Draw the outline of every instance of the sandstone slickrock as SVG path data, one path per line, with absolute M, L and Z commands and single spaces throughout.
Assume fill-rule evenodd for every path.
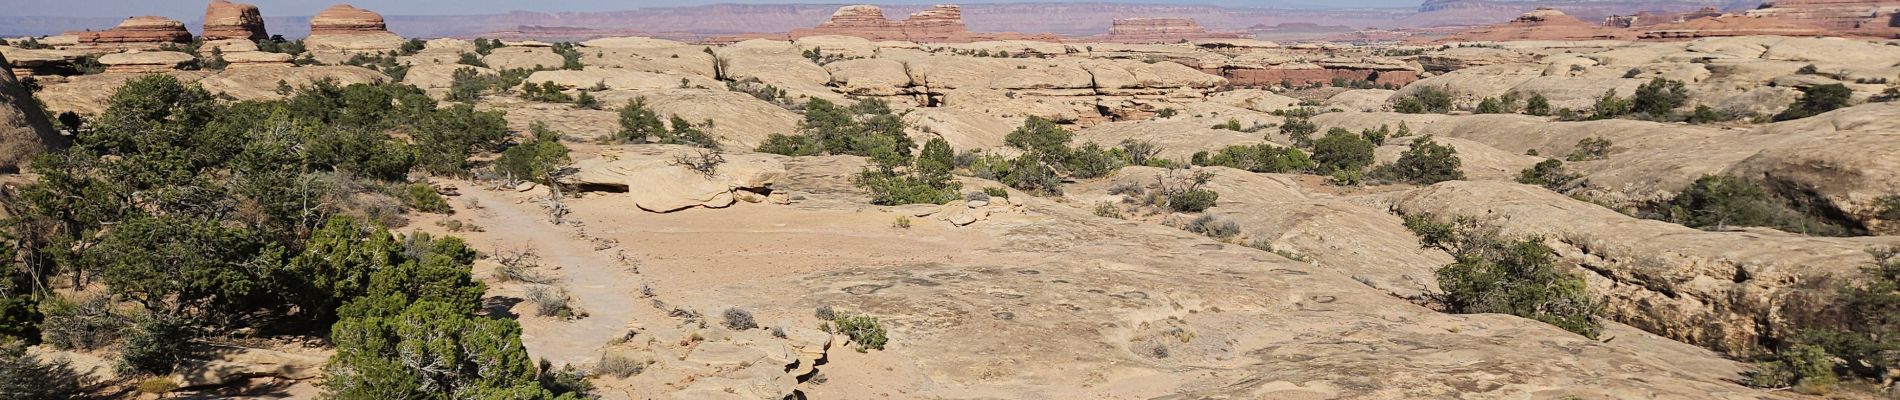
M 257 6 L 244 3 L 234 3 L 228 0 L 213 0 L 208 5 L 204 16 L 202 36 L 205 40 L 233 39 L 260 40 L 269 38 L 264 21 Z
M 69 143 L 68 139 L 53 129 L 47 116 L 24 87 L 20 85 L 11 71 L 0 71 L 0 170 L 18 171 L 34 158 L 47 151 L 63 148 Z M 4 54 L 0 54 L 0 65 L 7 65 L 7 59 Z
M 178 43 L 189 42 L 193 36 L 181 22 L 169 18 L 154 16 L 139 16 L 126 19 L 113 28 L 102 31 L 68 33 L 77 36 L 80 44 L 102 45 L 135 44 L 157 45 L 163 43 Z
M 148 73 L 174 71 L 197 62 L 196 57 L 189 54 L 170 51 L 139 51 L 135 50 L 119 53 L 108 54 L 98 58 L 98 62 L 106 66 L 106 72 L 113 73 Z
M 725 154 L 712 173 L 696 171 L 679 161 L 688 158 L 697 159 L 699 153 L 711 151 L 681 146 L 667 146 L 626 153 L 614 159 L 598 158 L 580 161 L 574 165 L 579 170 L 576 174 L 562 178 L 563 182 L 624 188 L 636 207 L 653 212 L 671 212 L 693 207 L 722 208 L 732 205 L 738 191 L 769 192 L 773 183 L 786 175 L 786 169 L 777 156 L 758 154 Z
M 1630 33 L 1606 29 L 1599 25 L 1586 23 L 1561 11 L 1551 8 L 1541 8 L 1525 13 L 1504 24 L 1477 29 L 1452 35 L 1448 40 L 1475 41 L 1537 40 L 1576 40 L 1609 39 L 1632 35 Z

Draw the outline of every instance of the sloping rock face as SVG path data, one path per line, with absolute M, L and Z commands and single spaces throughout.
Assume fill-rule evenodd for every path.
M 203 24 L 203 37 L 207 40 L 234 39 L 259 40 L 269 38 L 264 21 L 257 6 L 243 3 L 234 3 L 228 0 L 214 0 L 207 7 Z
M 65 146 L 68 140 L 52 128 L 50 121 L 24 87 L 20 85 L 11 71 L 0 70 L 0 172 L 17 171 L 35 157 L 47 151 Z M 0 55 L 0 65 L 7 65 L 7 60 L 4 55 Z
M 311 19 L 311 34 L 304 42 L 310 50 L 379 51 L 396 49 L 402 44 L 402 38 L 387 31 L 383 17 L 379 14 L 369 10 L 357 8 L 347 4 L 338 4 L 320 12 Z
M 192 36 L 183 23 L 172 19 L 155 16 L 139 16 L 129 18 L 113 28 L 97 32 L 82 32 L 68 33 L 76 36 L 81 44 L 149 44 L 190 42 Z
M 968 31 L 961 17 L 961 7 L 954 5 L 940 5 L 912 14 L 903 20 L 893 21 L 886 18 L 881 8 L 873 5 L 853 5 L 839 8 L 829 20 L 813 28 L 792 30 L 789 37 L 794 39 L 813 36 L 854 36 L 874 40 L 897 40 L 919 42 L 947 42 L 958 43 L 988 40 L 1037 40 L 1054 41 L 1058 39 L 1052 35 L 1025 35 L 1014 33 L 979 34 Z
M 1193 19 L 1187 18 L 1127 18 L 1113 20 L 1106 41 L 1125 43 L 1170 43 L 1193 40 L 1214 39 L 1239 39 L 1248 38 L 1252 35 L 1239 32 L 1210 32 Z
M 1641 33 L 1637 38 L 1645 40 L 1679 40 L 1712 37 L 1769 35 L 1790 36 L 1805 36 L 1824 35 L 1830 32 L 1821 27 L 1802 21 L 1783 18 L 1727 15 L 1711 18 L 1703 18 L 1674 23 L 1656 25 Z

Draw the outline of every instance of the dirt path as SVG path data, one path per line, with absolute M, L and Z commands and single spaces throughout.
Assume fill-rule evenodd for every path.
M 589 365 L 597 361 L 602 347 L 609 341 L 624 336 L 634 321 L 665 318 L 655 309 L 647 305 L 639 292 L 642 281 L 630 267 L 617 260 L 615 248 L 597 250 L 572 227 L 554 225 L 540 206 L 532 202 L 516 202 L 522 197 L 514 194 L 476 189 L 464 191 L 463 196 L 479 202 L 484 208 L 463 213 L 486 231 L 479 236 L 485 241 L 477 245 L 490 252 L 514 249 L 532 249 L 539 257 L 543 271 L 559 279 L 554 284 L 565 288 L 572 297 L 571 304 L 588 316 L 571 322 L 532 315 L 532 303 L 522 307 L 523 342 L 532 357 L 550 360 L 555 364 Z

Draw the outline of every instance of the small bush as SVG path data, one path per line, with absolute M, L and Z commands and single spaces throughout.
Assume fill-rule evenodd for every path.
M 187 344 L 193 336 L 190 325 L 180 317 L 153 315 L 144 318 L 129 329 L 124 337 L 124 344 L 119 352 L 120 358 L 116 368 L 120 375 L 159 374 L 169 374 L 178 363 L 184 360 L 187 355 Z
M 892 226 L 896 228 L 903 229 L 908 229 L 912 227 L 912 223 L 911 219 L 907 216 L 898 216 L 893 222 Z
M 833 321 L 835 332 L 845 335 L 850 341 L 857 344 L 856 350 L 863 353 L 869 349 L 883 350 L 888 341 L 887 332 L 881 325 L 877 318 L 869 316 L 847 316 L 839 315 Z
M 1252 146 L 1239 145 L 1223 148 L 1215 153 L 1198 152 L 1191 157 L 1190 164 L 1200 166 L 1222 166 L 1260 173 L 1284 173 L 1315 169 L 1318 165 L 1305 153 L 1298 149 L 1282 147 L 1266 144 L 1257 144 Z
M 1457 156 L 1456 150 L 1448 146 L 1435 144 L 1430 134 L 1413 141 L 1408 148 L 1395 163 L 1389 165 L 1389 170 L 1384 173 L 1389 178 L 1416 184 L 1427 185 L 1445 181 L 1465 179 L 1461 169 L 1461 161 Z
M 1528 99 L 1523 112 L 1528 115 L 1539 116 L 1548 116 L 1551 112 L 1551 106 L 1547 98 L 1541 94 L 1534 94 Z
M 1318 167 L 1317 172 L 1324 174 L 1331 174 L 1338 171 L 1360 171 L 1373 163 L 1375 145 L 1363 137 L 1339 128 L 1333 128 L 1323 137 L 1313 143 L 1313 159 Z
M 627 355 L 609 352 L 603 354 L 595 367 L 595 372 L 604 375 L 625 378 L 638 375 L 644 371 L 646 364 Z
M 1449 113 L 1452 108 L 1452 99 L 1450 93 L 1442 88 L 1430 86 L 1423 86 L 1418 90 L 1404 98 L 1394 105 L 1394 111 L 1402 113 L 1416 114 L 1431 113 Z
M 1177 212 L 1192 213 L 1202 212 L 1214 206 L 1217 202 L 1219 194 L 1211 190 L 1197 188 L 1170 195 L 1168 199 L 1168 205 L 1170 209 Z
M 1419 236 L 1423 245 L 1452 253 L 1456 261 L 1439 269 L 1436 274 L 1442 292 L 1430 295 L 1451 313 L 1499 313 L 1515 315 L 1547 323 L 1590 338 L 1595 339 L 1601 328 L 1593 316 L 1601 306 L 1590 299 L 1583 277 L 1561 272 L 1556 268 L 1554 251 L 1535 238 L 1509 240 L 1499 237 L 1495 230 L 1480 226 L 1474 220 L 1460 219 L 1450 223 L 1439 222 L 1429 215 L 1407 215 L 1404 224 Z
M 1688 226 L 1700 228 L 1736 226 L 1770 227 L 1789 232 L 1833 236 L 1851 235 L 1859 232 L 1797 211 L 1788 200 L 1775 195 L 1755 183 L 1737 177 L 1722 175 L 1703 176 L 1670 200 L 1668 214 L 1671 221 Z
M 1555 159 L 1548 159 L 1522 171 L 1517 179 L 1519 183 L 1542 186 L 1553 190 L 1557 190 L 1581 177 L 1576 175 L 1563 172 L 1563 162 Z
M 44 344 L 63 350 L 94 350 L 116 343 L 122 331 L 130 325 L 130 319 L 113 311 L 109 296 L 94 296 L 74 301 L 54 296 L 44 298 L 40 306 L 43 319 L 40 327 Z
M 1318 127 L 1307 118 L 1303 117 L 1289 116 L 1279 128 L 1280 132 L 1288 137 L 1291 142 L 1297 147 L 1310 147 L 1313 134 L 1318 132 Z
M 1234 131 L 1241 131 L 1246 128 L 1236 119 L 1230 119 L 1221 124 L 1214 125 L 1211 129 L 1222 129 Z
M 576 315 L 570 304 L 571 298 L 564 289 L 552 289 L 547 286 L 536 286 L 529 289 L 526 294 L 527 299 L 536 304 L 536 316 L 549 317 L 556 317 L 562 319 L 573 319 Z
M 454 212 L 447 201 L 428 184 L 416 183 L 404 186 L 402 196 L 405 206 L 417 211 L 440 214 L 450 214 Z
M 1605 159 L 1610 151 L 1612 144 L 1609 140 L 1598 137 L 1591 137 L 1580 140 L 1570 154 L 1566 156 L 1565 160 L 1570 162 L 1597 160 Z
M 1876 217 L 1885 220 L 1900 223 L 1900 195 L 1888 195 L 1877 200 L 1877 209 L 1880 210 Z
M 984 194 L 993 197 L 1003 198 L 1007 199 L 1009 196 L 1007 189 L 1000 187 L 986 187 L 982 189 Z
M 528 141 L 514 145 L 505 150 L 495 162 L 495 167 L 497 171 L 515 179 L 520 179 L 549 184 L 548 178 L 560 166 L 570 161 L 569 150 L 559 139 L 561 134 L 548 128 L 542 123 L 538 121 L 531 125 L 532 136 Z
M 724 326 L 732 330 L 744 330 L 757 329 L 759 325 L 755 321 L 753 315 L 747 311 L 736 307 L 727 309 L 722 313 Z
M 1219 239 L 1224 239 L 1236 236 L 1240 233 L 1240 228 L 1237 222 L 1218 218 L 1212 215 L 1206 215 L 1204 214 L 1189 221 L 1183 229 L 1191 232 L 1200 234 Z
M 1634 109 L 1634 105 L 1631 100 L 1622 98 L 1617 96 L 1616 91 L 1613 89 L 1604 93 L 1592 107 L 1590 110 L 1591 114 L 1584 117 L 1587 119 L 1608 119 L 1628 114 Z
M 1670 119 L 1675 109 L 1682 106 L 1688 100 L 1688 94 L 1683 82 L 1657 77 L 1646 83 L 1640 85 L 1630 101 L 1631 112 L 1645 114 L 1654 119 Z
M 1093 211 L 1094 215 L 1102 217 L 1118 219 L 1124 219 L 1121 208 L 1112 202 L 1102 201 L 1095 204 Z
M 1784 121 L 1809 117 L 1847 106 L 1852 94 L 1852 90 L 1841 84 L 1828 84 L 1801 88 L 1802 96 L 1787 109 L 1773 117 L 1773 121 Z

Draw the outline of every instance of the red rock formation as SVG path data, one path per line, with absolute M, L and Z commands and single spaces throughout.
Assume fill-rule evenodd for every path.
M 214 0 L 207 6 L 203 26 L 203 37 L 207 40 L 234 39 L 262 40 L 269 37 L 259 10 L 254 4 L 233 3 L 228 0 Z
M 1113 21 L 1106 41 L 1124 43 L 1169 43 L 1193 40 L 1210 39 L 1233 39 L 1248 38 L 1252 35 L 1239 32 L 1209 32 L 1196 21 L 1189 18 L 1126 18 Z
M 77 37 L 80 44 L 138 44 L 181 43 L 191 41 L 192 35 L 181 22 L 167 18 L 155 16 L 140 16 L 129 18 L 113 28 L 104 31 L 92 32 L 69 32 L 68 34 Z
M 1794 36 L 1811 36 L 1827 34 L 1827 30 L 1816 25 L 1772 17 L 1757 17 L 1736 15 L 1698 19 L 1677 23 L 1663 24 L 1650 27 L 1638 37 L 1644 40 L 1685 40 L 1706 37 L 1765 35 Z
M 1530 12 L 1525 13 L 1505 24 L 1483 27 L 1451 35 L 1444 40 L 1451 41 L 1500 41 L 1523 40 L 1581 40 L 1626 38 L 1634 36 L 1633 32 L 1609 29 L 1598 25 L 1589 24 L 1551 8 L 1539 8 Z
M 380 14 L 367 10 L 354 7 L 346 3 L 332 6 L 316 14 L 311 21 L 311 36 L 334 35 L 370 34 L 388 33 L 384 19 Z
M 872 40 L 897 40 L 919 42 L 968 42 L 990 40 L 1033 40 L 1058 41 L 1053 35 L 1026 35 L 1015 33 L 972 33 L 967 30 L 961 18 L 961 7 L 954 5 L 937 5 L 925 10 L 912 14 L 905 20 L 893 21 L 886 18 L 880 7 L 872 5 L 853 5 L 839 8 L 829 20 L 813 28 L 792 30 L 787 36 L 794 39 L 803 37 L 832 35 L 861 37 Z
M 1747 16 L 1776 18 L 1785 22 L 1814 25 L 1833 33 L 1865 36 L 1894 37 L 1900 34 L 1900 20 L 1896 20 L 1896 14 L 1900 14 L 1900 1 L 1890 0 L 1780 0 L 1772 2 L 1763 8 L 1747 11 Z

